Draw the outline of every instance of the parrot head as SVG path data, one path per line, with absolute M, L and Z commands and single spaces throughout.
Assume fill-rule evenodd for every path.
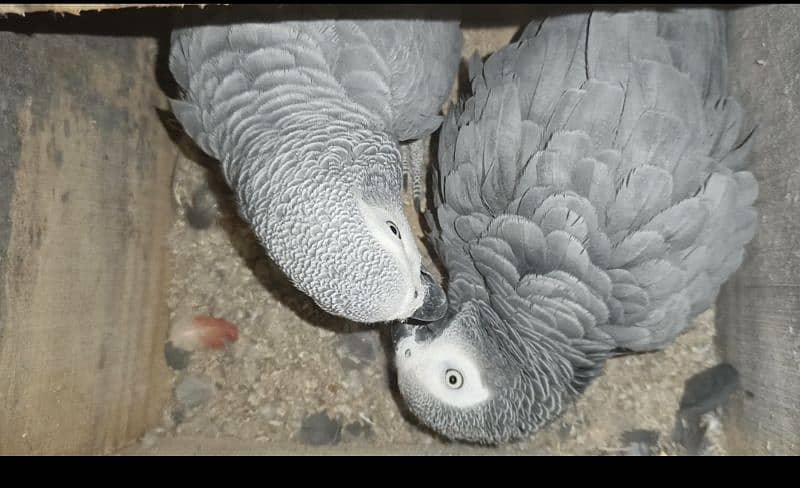
M 370 273 L 361 286 L 355 286 L 360 291 L 356 299 L 363 303 L 366 296 L 378 297 L 372 301 L 374 310 L 367 322 L 387 321 L 411 319 L 426 322 L 441 319 L 447 311 L 447 301 L 445 292 L 421 262 L 421 256 L 399 198 L 399 190 L 383 192 L 379 190 L 385 182 L 373 172 L 366 185 L 370 187 L 370 192 L 363 192 L 355 198 L 367 242 L 373 253 L 359 249 L 361 259 L 371 255 L 382 264 L 355 263 L 356 266 L 369 266 Z
M 488 305 L 473 301 L 465 304 L 442 320 L 424 325 L 399 324 L 392 328 L 398 387 L 411 413 L 431 429 L 447 438 L 474 443 L 493 445 L 521 439 L 536 432 L 558 416 L 567 404 L 586 387 L 600 365 L 587 363 L 578 365 L 556 345 L 541 337 L 535 339 L 516 333 L 513 327 L 503 321 Z
M 394 150 L 369 158 L 350 160 L 350 164 L 316 164 L 313 171 L 285 177 L 286 184 L 270 187 L 276 192 L 264 199 L 254 188 L 239 191 L 243 209 L 256 209 L 245 215 L 270 256 L 298 289 L 306 294 L 324 311 L 359 323 L 375 323 L 410 319 L 427 322 L 443 318 L 447 308 L 447 298 L 441 287 L 421 262 L 421 256 L 401 202 L 401 170 L 391 156 L 400 156 Z

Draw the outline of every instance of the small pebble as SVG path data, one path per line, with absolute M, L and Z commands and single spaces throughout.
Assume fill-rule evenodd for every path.
M 187 375 L 178 385 L 175 390 L 175 395 L 177 403 L 189 409 L 202 405 L 211 400 L 216 390 L 213 384 L 203 378 L 192 375 Z
M 351 436 L 355 438 L 373 439 L 375 435 L 374 431 L 371 425 L 365 422 L 356 421 L 349 424 L 344 427 L 346 433 Z
M 627 445 L 625 455 L 630 456 L 651 456 L 655 451 L 660 435 L 658 431 L 648 430 L 630 430 L 622 433 L 621 438 L 622 442 Z
M 217 216 L 217 205 L 213 194 L 207 185 L 203 185 L 193 192 L 191 205 L 185 209 L 185 217 L 189 225 L 194 228 L 199 230 L 206 229 L 212 225 L 215 221 Z
M 352 370 L 356 370 L 361 368 L 362 364 L 360 360 L 350 358 L 345 356 L 346 357 L 340 357 L 340 363 L 344 371 L 348 372 Z
M 170 419 L 173 426 L 178 426 L 184 421 L 186 417 L 185 412 L 183 408 L 179 406 L 170 412 Z
M 165 359 L 168 366 L 174 370 L 179 371 L 184 369 L 188 366 L 191 356 L 191 352 L 173 345 L 171 341 L 168 341 L 165 345 Z
M 308 416 L 303 419 L 300 429 L 296 437 L 298 441 L 304 444 L 317 446 L 326 445 L 335 445 L 339 443 L 341 439 L 342 426 L 339 421 L 329 418 L 326 411 L 322 411 Z
M 340 358 L 342 367 L 347 371 L 360 368 L 364 365 L 369 363 L 375 360 L 378 346 L 377 334 L 373 331 L 364 331 L 362 332 L 356 332 L 339 334 L 338 341 L 337 354 Z
M 186 208 L 185 217 L 190 226 L 199 230 L 207 229 L 214 222 L 215 214 L 205 209 L 199 209 L 193 206 Z
M 680 412 L 700 415 L 723 405 L 738 386 L 739 376 L 735 368 L 729 364 L 723 363 L 700 372 L 689 378 L 685 383 L 684 392 L 680 402 Z

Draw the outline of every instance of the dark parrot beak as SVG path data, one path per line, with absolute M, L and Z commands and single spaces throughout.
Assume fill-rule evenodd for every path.
M 429 343 L 441 334 L 447 327 L 447 322 L 443 321 L 439 321 L 434 323 L 429 323 L 422 325 L 417 325 L 405 323 L 400 323 L 390 326 L 392 340 L 395 345 L 403 339 L 413 335 L 416 343 L 421 344 Z
M 413 334 L 414 332 L 415 326 L 409 324 L 403 323 L 398 323 L 390 325 L 391 336 L 393 344 L 397 345 L 400 340 Z
M 411 315 L 411 319 L 424 322 L 430 322 L 438 320 L 444 317 L 448 307 L 447 299 L 444 290 L 424 267 L 421 267 L 421 279 L 425 290 L 425 294 L 422 305 Z

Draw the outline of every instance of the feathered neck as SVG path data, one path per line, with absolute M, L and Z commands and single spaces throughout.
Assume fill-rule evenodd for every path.
M 270 216 L 276 218 L 277 207 L 290 202 L 296 210 L 328 191 L 331 200 L 328 204 L 333 205 L 344 201 L 346 195 L 357 195 L 369 174 L 401 175 L 399 145 L 387 133 L 373 131 L 351 122 L 310 117 L 299 117 L 282 129 L 254 134 L 241 142 L 237 149 L 222 161 L 226 178 L 235 192 L 243 216 L 253 224 L 267 225 L 264 219 Z

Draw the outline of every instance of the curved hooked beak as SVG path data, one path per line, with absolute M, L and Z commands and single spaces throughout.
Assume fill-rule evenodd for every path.
M 391 326 L 391 339 L 396 346 L 402 339 L 413 335 L 416 343 L 421 344 L 430 342 L 442 333 L 445 329 L 447 324 L 443 320 L 435 323 L 421 324 L 416 325 L 405 323 L 396 324 Z
M 410 336 L 414 333 L 415 326 L 409 324 L 403 323 L 395 323 L 397 324 L 392 324 L 390 330 L 392 342 L 396 346 L 398 342 L 404 338 Z
M 423 304 L 409 317 L 412 319 L 425 322 L 435 321 L 441 319 L 446 313 L 448 306 L 447 298 L 443 289 L 435 280 L 429 272 L 423 267 L 421 267 L 421 280 L 425 289 L 425 295 L 423 299 Z

